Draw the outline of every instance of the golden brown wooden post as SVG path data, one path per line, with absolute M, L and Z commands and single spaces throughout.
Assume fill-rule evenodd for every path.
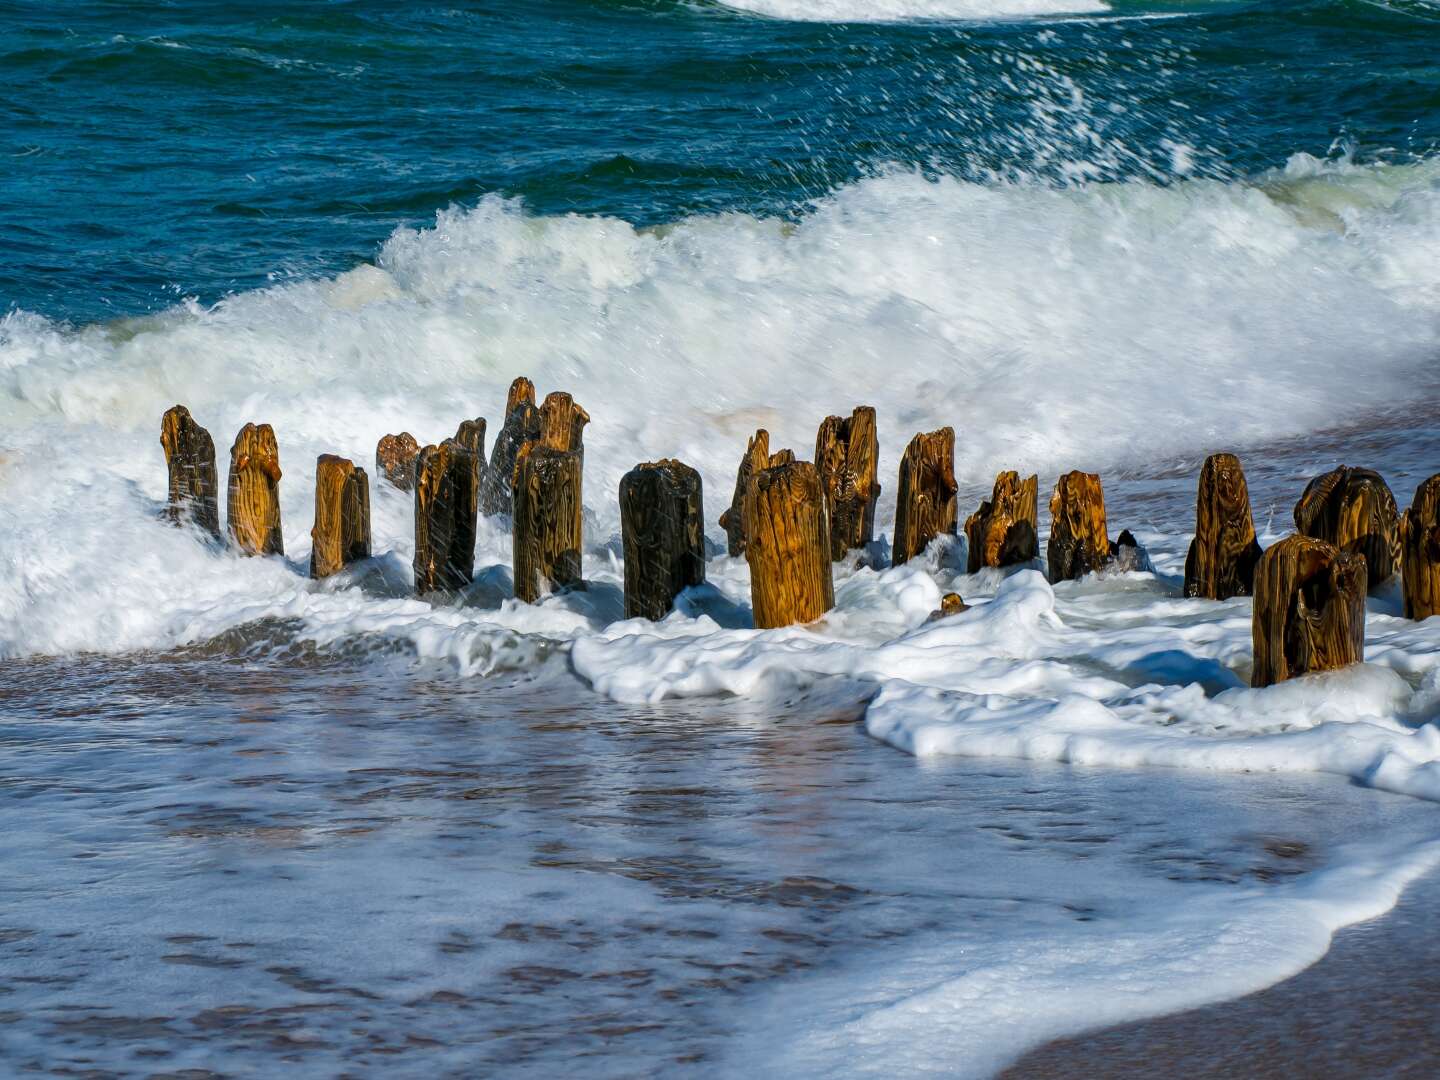
M 873 538 L 875 507 L 882 488 L 877 482 L 878 440 L 874 407 L 860 406 L 853 410 L 851 417 L 828 416 L 822 423 L 817 434 L 815 463 L 819 471 L 829 513 L 832 559 L 839 562 L 849 550 L 865 548 Z
M 311 577 L 317 579 L 336 573 L 352 562 L 369 557 L 371 553 L 370 507 L 367 472 L 348 459 L 326 453 L 318 458 L 316 474 L 315 519 L 311 534 L 313 543 L 310 570 Z
M 745 553 L 751 574 L 751 592 L 755 626 L 762 629 L 811 622 L 835 606 L 827 515 L 818 471 L 812 463 L 792 460 L 759 470 L 749 477 L 742 511 L 746 527 Z
M 1343 465 L 1310 481 L 1293 512 L 1298 533 L 1326 541 L 1346 551 L 1363 555 L 1366 559 L 1368 588 L 1372 589 L 1389 578 L 1399 569 L 1400 549 L 1398 512 L 1393 494 L 1378 473 L 1368 469 L 1347 467 Z
M 1094 474 L 1072 471 L 1059 478 L 1049 505 L 1052 518 L 1051 533 L 1047 548 L 1048 569 L 1051 582 L 1076 579 L 1101 567 L 1111 556 L 1111 546 L 1108 537 L 1105 508 L 1100 478 Z
M 661 620 L 673 607 L 674 598 L 685 588 L 705 582 L 702 485 L 699 472 L 677 460 L 668 459 L 638 465 L 622 478 L 619 488 L 625 580 L 625 617 Z
M 1401 551 L 1403 610 L 1405 618 L 1422 620 L 1440 612 L 1440 473 L 1419 484 L 1411 506 L 1404 514 L 1401 525 Z
M 1016 471 L 1004 471 L 997 475 L 990 500 L 982 502 L 976 512 L 967 519 L 964 527 L 968 542 L 968 572 L 973 574 L 985 567 L 1004 567 L 1024 563 L 1038 558 L 1038 477 L 1034 475 L 1022 482 Z
M 407 431 L 399 434 L 388 434 L 382 437 L 377 444 L 375 461 L 377 476 L 382 476 L 397 488 L 408 491 L 413 489 L 415 477 L 416 461 L 420 448 L 416 438 Z
M 473 452 L 452 438 L 439 445 L 423 447 L 418 457 L 415 493 L 415 551 L 413 564 L 416 594 L 459 590 L 469 584 L 473 576 L 478 494 L 475 487 L 476 466 Z
M 948 592 L 942 595 L 940 608 L 931 612 L 927 619 L 927 623 L 936 621 L 968 610 L 968 607 L 958 593 Z
M 1302 535 L 1290 535 L 1263 553 L 1255 571 L 1252 628 L 1254 659 L 1252 687 L 1267 686 L 1306 673 L 1332 669 L 1359 662 L 1363 659 L 1366 573 L 1364 558 L 1344 551 L 1326 542 Z
M 744 496 L 750 476 L 755 472 L 767 467 L 770 459 L 768 431 L 760 429 L 749 440 L 745 454 L 739 466 L 736 483 L 730 508 L 719 516 L 719 525 L 726 531 L 728 554 L 732 557 L 743 555 L 745 548 L 745 525 L 743 513 Z
M 238 434 L 232 447 L 227 492 L 228 531 L 232 541 L 243 553 L 250 555 L 284 554 L 278 487 L 281 476 L 277 440 L 270 425 L 247 423 Z
M 590 419 L 588 413 L 576 403 L 569 393 L 556 391 L 548 394 L 540 408 L 540 439 L 543 444 L 554 449 L 579 451 L 583 455 L 583 429 Z
M 1197 495 L 1195 536 L 1188 550 L 1185 567 L 1184 596 L 1219 600 L 1252 595 L 1254 571 L 1262 552 L 1256 539 L 1246 479 L 1239 459 L 1231 453 L 1217 453 L 1206 458 L 1200 476 Z
M 512 495 L 517 463 L 523 449 L 539 440 L 541 431 L 541 417 L 534 400 L 534 386 L 528 378 L 520 377 L 513 381 L 508 394 L 506 416 L 501 430 L 496 439 L 488 468 L 483 479 L 480 502 L 481 511 L 488 515 L 511 513 Z
M 163 414 L 160 440 L 166 456 L 168 475 L 168 501 L 166 515 L 175 525 L 193 523 L 219 539 L 220 533 L 218 506 L 218 479 L 213 439 L 208 432 L 194 421 L 186 407 L 177 404 Z
M 942 534 L 955 534 L 957 530 L 957 486 L 954 469 L 954 431 L 948 426 L 936 431 L 914 435 L 907 448 L 900 463 L 892 565 L 899 566 L 922 552 L 935 537 Z
M 484 475 L 486 471 L 485 441 L 487 428 L 486 420 L 483 417 L 462 421 L 457 430 L 454 440 L 475 454 L 474 467 L 475 472 L 474 481 L 477 494 L 483 490 Z
M 582 462 L 579 450 L 563 450 L 537 443 L 525 447 L 515 468 L 515 483 L 513 491 L 512 546 L 515 597 L 533 604 L 546 590 L 581 585 L 582 513 Z

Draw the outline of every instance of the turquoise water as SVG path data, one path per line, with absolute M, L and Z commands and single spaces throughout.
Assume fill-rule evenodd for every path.
M 0 270 L 0 310 L 16 307 L 79 323 L 162 309 L 187 296 L 205 302 L 277 281 L 333 274 L 370 258 L 397 226 L 427 222 L 447 204 L 472 205 L 488 192 L 519 196 L 534 214 L 605 214 L 646 225 L 728 210 L 791 216 L 853 179 L 898 167 L 986 182 L 1020 179 L 1060 185 L 1095 179 L 1253 176 L 1300 153 L 1368 162 L 1420 159 L 1440 146 L 1440 8 L 1426 3 L 1118 3 L 1094 14 L 1003 18 L 1026 4 L 984 0 L 743 0 L 768 11 L 806 16 L 971 11 L 995 18 L 855 23 L 765 17 L 702 0 L 514 0 L 428 5 L 370 2 L 232 4 L 181 0 L 163 4 L 7 2 L 0 3 L 0 227 L 8 252 Z

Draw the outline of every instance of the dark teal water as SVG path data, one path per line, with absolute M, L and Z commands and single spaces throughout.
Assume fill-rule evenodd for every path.
M 370 256 L 397 225 L 429 221 L 436 209 L 496 192 L 522 197 L 534 213 L 612 214 L 644 225 L 728 210 L 791 215 L 856 176 L 898 166 L 983 180 L 1075 181 L 1187 175 L 1247 176 L 1282 164 L 1294 153 L 1401 161 L 1434 153 L 1440 141 L 1440 8 L 1424 3 L 1117 4 L 1107 16 L 865 24 L 767 19 L 712 3 L 669 0 L 513 0 L 425 5 L 358 0 L 323 3 L 70 3 L 0 2 L 0 228 L 7 256 L 0 267 L 0 310 L 18 307 L 78 322 L 159 309 L 191 295 L 205 302 L 281 279 L 341 271 Z

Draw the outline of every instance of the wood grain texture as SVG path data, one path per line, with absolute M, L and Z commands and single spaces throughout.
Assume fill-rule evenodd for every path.
M 214 442 L 208 431 L 196 423 L 185 406 L 176 404 L 163 415 L 160 441 L 166 457 L 168 480 L 167 518 L 176 525 L 194 524 L 219 540 L 220 534 L 218 502 L 219 490 Z
M 377 476 L 382 477 L 394 486 L 405 491 L 413 490 L 415 480 L 416 462 L 420 449 L 418 442 L 412 434 L 406 431 L 398 434 L 388 434 L 382 437 L 377 444 L 375 459 Z
M 1074 471 L 1059 477 L 1049 507 L 1052 519 L 1051 533 L 1047 547 L 1048 570 L 1051 583 L 1077 579 L 1102 567 L 1111 556 L 1102 486 L 1098 475 Z
M 1411 506 L 1402 517 L 1400 534 L 1403 610 L 1405 618 L 1421 620 L 1440 613 L 1440 473 L 1422 482 L 1417 489 Z
M 477 493 L 483 491 L 487 463 L 485 451 L 485 442 L 487 430 L 486 420 L 482 417 L 462 421 L 457 430 L 454 440 L 474 454 L 474 482 Z
M 1400 554 L 1399 515 L 1393 494 L 1378 472 L 1343 465 L 1310 481 L 1295 508 L 1294 516 L 1297 532 L 1330 543 L 1348 552 L 1363 555 L 1366 561 L 1368 588 L 1373 589 L 1390 578 L 1399 568 Z
M 541 432 L 541 415 L 535 404 L 533 383 L 521 376 L 512 383 L 507 399 L 507 411 L 502 428 L 496 439 L 488 468 L 483 476 L 480 503 L 481 511 L 487 515 L 508 514 L 512 512 L 512 496 L 517 462 L 525 448 L 539 441 Z
M 922 552 L 936 536 L 957 533 L 957 485 L 954 468 L 955 435 L 952 428 L 945 427 L 933 432 L 917 434 L 913 437 L 903 455 L 899 471 L 895 531 L 892 565 L 899 566 Z
M 666 459 L 656 462 L 639 464 L 622 478 L 619 489 L 624 565 L 626 618 L 662 619 L 672 610 L 675 597 L 685 588 L 705 582 L 705 551 L 703 529 L 703 489 L 699 472 L 676 460 Z
M 312 532 L 311 577 L 317 579 L 333 575 L 351 563 L 371 555 L 371 527 L 368 477 L 364 469 L 345 458 L 327 454 L 318 458 L 316 471 L 315 516 Z
M 566 392 L 555 391 L 547 395 L 540 408 L 540 440 L 542 444 L 553 449 L 578 451 L 583 455 L 583 429 L 590 420 L 588 413 Z
M 873 539 L 875 509 L 881 490 L 878 480 L 878 439 L 875 409 L 867 405 L 855 408 L 850 417 L 829 416 L 822 423 L 817 434 L 815 463 L 819 471 L 829 513 L 832 560 L 839 561 L 851 550 L 864 549 Z
M 1365 558 L 1315 538 L 1293 534 L 1273 546 L 1261 556 L 1255 572 L 1252 629 L 1254 661 L 1251 685 L 1262 688 L 1303 674 L 1337 668 L 1360 662 L 1363 656 L 1366 582 Z
M 473 577 L 478 498 L 475 486 L 476 466 L 473 452 L 451 438 L 440 445 L 425 446 L 417 458 L 414 511 L 415 549 L 413 564 L 416 594 L 457 592 L 468 585 Z
M 976 512 L 966 519 L 964 528 L 968 543 L 967 572 L 973 574 L 985 567 L 1003 567 L 1022 564 L 1038 558 L 1038 477 L 1033 475 L 1021 482 L 1017 471 L 1003 471 L 996 476 L 990 500 L 982 501 Z
M 817 468 L 810 462 L 791 461 L 760 469 L 748 478 L 742 517 L 746 524 L 745 554 L 751 571 L 751 592 L 755 626 L 762 629 L 814 621 L 834 606 L 831 550 L 824 496 Z
M 767 467 L 770 459 L 768 430 L 760 429 L 749 440 L 737 472 L 737 477 L 730 506 L 719 518 L 720 527 L 726 531 L 728 555 L 736 557 L 744 554 L 746 539 L 744 515 L 744 499 L 749 480 L 754 473 Z
M 582 517 L 582 462 L 579 450 L 562 450 L 536 443 L 525 448 L 516 466 L 513 494 L 512 545 L 515 596 L 524 602 L 535 603 L 547 591 L 581 585 Z
M 227 490 L 227 525 L 232 543 L 246 555 L 284 555 L 278 487 L 281 477 L 277 439 L 270 425 L 247 423 L 237 435 L 232 448 Z
M 1254 572 L 1262 551 L 1256 539 L 1247 482 L 1239 459 L 1229 452 L 1209 455 L 1202 467 L 1197 492 L 1195 536 L 1188 550 L 1185 567 L 1184 592 L 1185 597 L 1219 600 L 1252 595 Z

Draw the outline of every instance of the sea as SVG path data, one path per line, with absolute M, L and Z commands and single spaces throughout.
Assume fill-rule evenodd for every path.
M 1251 601 L 1183 598 L 1200 463 L 1224 450 L 1243 460 L 1261 543 L 1281 540 L 1307 480 L 1341 463 L 1380 470 L 1403 509 L 1440 461 L 1440 7 L 1431 0 L 324 0 L 0 2 L 0 1075 L 173 1076 L 992 1076 L 1037 1046 L 1087 1031 L 1244 997 L 1320 961 L 1343 928 L 1381 916 L 1440 863 L 1440 621 L 1404 620 L 1397 581 L 1369 597 L 1363 665 L 1252 690 Z M 573 393 L 592 418 L 585 432 L 583 588 L 515 601 L 509 520 L 480 518 L 474 584 L 450 598 L 413 596 L 413 499 L 372 472 L 377 439 L 406 429 L 428 444 L 482 415 L 496 434 L 512 378 Z M 719 520 L 755 429 L 808 460 L 819 422 L 861 404 L 877 409 L 881 484 L 876 543 L 834 565 L 836 608 L 809 626 L 754 630 L 747 561 L 728 556 Z M 953 426 L 962 520 L 1005 468 L 1039 475 L 1042 545 L 1055 478 L 1075 468 L 1102 476 L 1111 537 L 1128 528 L 1146 552 L 1139 564 L 1053 585 L 1035 565 L 967 574 L 963 539 L 941 537 L 908 565 L 890 566 L 898 461 L 912 434 Z M 214 436 L 221 462 L 243 423 L 271 423 L 279 441 L 284 555 L 252 559 L 168 522 L 160 415 L 179 402 Z M 703 476 L 708 574 L 661 623 L 625 619 L 617 484 L 637 462 L 678 457 Z M 373 556 L 322 582 L 308 578 L 316 457 L 328 452 L 371 468 Z M 970 609 L 930 621 L 952 590 Z

